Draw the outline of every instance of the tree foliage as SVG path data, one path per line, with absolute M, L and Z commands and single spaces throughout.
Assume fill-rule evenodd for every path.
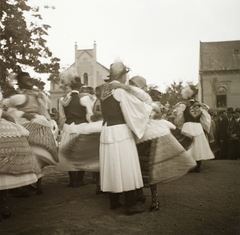
M 17 73 L 27 66 L 33 69 L 35 72 L 40 73 L 57 74 L 60 67 L 60 59 L 53 57 L 52 53 L 46 44 L 46 40 L 45 38 L 48 34 L 47 32 L 50 26 L 45 24 L 38 24 L 43 19 L 39 13 L 39 7 L 31 7 L 27 5 L 28 0 L 0 0 L 0 15 L 1 19 L 0 28 L 0 68 L 1 66 L 0 75 L 0 85 L 5 84 L 8 72 L 12 71 Z M 31 22 L 27 22 L 26 15 L 31 15 Z
M 174 82 L 169 86 L 166 88 L 165 92 L 161 92 L 158 90 L 158 86 L 153 85 L 149 85 L 148 88 L 148 92 L 154 101 L 160 101 L 164 106 L 167 102 L 168 103 L 172 106 L 176 104 L 178 102 L 182 100 L 181 89 L 182 91 L 183 86 L 183 82 L 180 81 L 178 84 L 175 82 Z
M 162 96 L 162 103 L 164 104 L 168 102 L 171 106 L 174 105 L 183 99 L 181 93 L 183 87 L 183 83 L 181 80 L 178 84 L 174 81 L 170 86 L 168 86 L 165 92 Z

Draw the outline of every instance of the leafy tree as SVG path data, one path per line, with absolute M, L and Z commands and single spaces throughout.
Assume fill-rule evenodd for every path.
M 58 71 L 60 67 L 60 59 L 53 57 L 52 53 L 46 45 L 46 41 L 44 37 L 48 35 L 47 31 L 51 27 L 48 25 L 39 23 L 42 19 L 39 13 L 39 7 L 31 7 L 27 5 L 28 0 L 0 0 L 0 15 L 1 19 L 0 28 L 0 68 L 1 66 L 0 75 L 0 85 L 4 88 L 6 84 L 7 74 L 12 71 L 17 73 L 27 67 L 33 68 L 35 72 L 40 73 L 58 74 Z M 26 16 L 27 14 L 31 15 L 31 22 L 27 23 Z M 49 8 L 47 5 L 45 8 Z
M 181 91 L 183 87 L 183 83 L 181 80 L 178 84 L 174 81 L 170 86 L 168 86 L 165 93 L 163 93 L 161 101 L 164 104 L 168 103 L 167 102 L 172 106 L 176 104 L 177 103 L 182 100 L 182 98 Z

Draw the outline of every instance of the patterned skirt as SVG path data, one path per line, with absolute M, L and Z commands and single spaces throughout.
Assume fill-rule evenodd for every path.
M 1 129 L 0 138 L 0 190 L 8 189 L 13 188 L 19 187 L 33 183 L 37 181 L 38 177 L 41 177 L 42 172 L 38 164 L 34 154 L 28 143 L 26 136 L 29 132 L 19 125 L 7 121 L 1 118 L 0 123 L 0 131 Z
M 193 141 L 193 138 L 191 138 L 187 136 L 182 134 L 180 129 L 178 128 L 174 129 L 172 129 L 171 132 L 172 134 L 184 148 L 184 149 L 188 150 L 188 149 L 191 145 Z
M 137 146 L 141 168 L 143 178 L 144 186 L 146 187 L 152 184 L 163 183 L 171 181 L 176 179 L 182 176 L 188 172 L 196 166 L 196 162 L 192 158 L 172 134 L 171 133 L 163 136 L 137 144 Z
M 49 153 L 47 157 L 47 159 L 42 158 L 38 160 L 45 162 L 48 165 L 55 165 L 58 161 L 58 152 L 56 143 L 50 127 L 51 126 L 44 125 L 33 120 L 29 123 L 23 124 L 23 125 L 29 132 L 29 136 L 27 137 L 28 141 L 31 146 L 37 146 L 44 149 Z

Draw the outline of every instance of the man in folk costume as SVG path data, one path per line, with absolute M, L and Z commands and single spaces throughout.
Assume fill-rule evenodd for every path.
M 50 117 L 47 109 L 49 101 L 44 93 L 33 89 L 32 79 L 29 74 L 25 72 L 22 72 L 17 75 L 18 87 L 18 94 L 12 96 L 8 98 L 4 99 L 3 104 L 8 108 L 7 112 L 14 118 L 14 120 L 26 128 L 29 132 L 27 139 L 35 155 L 38 164 L 42 171 L 37 175 L 38 179 L 36 186 L 38 195 L 42 194 L 41 182 L 44 174 L 43 171 L 44 167 L 51 165 L 55 165 L 58 160 L 57 152 L 57 148 L 55 140 L 51 130 Z
M 199 173 L 202 169 L 202 160 L 207 160 L 215 158 L 210 148 L 209 143 L 204 132 L 209 133 L 210 129 L 211 122 L 211 118 L 207 110 L 205 110 L 207 106 L 204 104 L 197 101 L 196 98 L 198 91 L 194 85 L 189 85 L 182 89 L 182 97 L 186 100 L 180 103 L 176 109 L 176 117 L 174 121 L 175 125 L 180 127 L 182 134 L 194 139 L 188 150 L 191 156 L 193 157 L 197 164 L 195 171 Z
M 126 81 L 128 69 L 122 62 L 116 62 L 111 65 L 110 72 L 110 82 L 103 85 L 103 88 L 101 98 L 101 102 L 103 121 L 103 125 L 100 138 L 100 180 L 101 190 L 104 192 L 109 192 L 110 202 L 110 209 L 114 210 L 121 206 L 119 199 L 120 194 L 124 192 L 126 208 L 126 214 L 129 215 L 143 212 L 145 210 L 141 207 L 136 205 L 135 190 L 143 187 L 143 183 L 138 155 L 134 138 L 134 133 L 139 139 L 143 136 L 145 128 L 151 112 L 152 107 L 142 102 L 136 97 L 122 89 L 112 89 L 110 85 L 112 83 L 125 83 Z
M 63 149 L 68 148 L 69 143 L 78 135 L 83 133 L 83 131 L 88 123 L 91 122 L 90 118 L 92 115 L 92 102 L 90 98 L 87 94 L 78 92 L 83 85 L 79 76 L 75 72 L 70 70 L 60 73 L 60 82 L 70 87 L 71 91 L 67 95 L 67 96 L 60 99 L 59 106 L 59 115 L 60 129 L 62 130 L 60 146 L 59 147 L 59 164 L 57 164 L 56 169 L 64 171 L 68 171 L 70 182 L 68 185 L 68 187 L 76 188 L 84 185 L 83 178 L 84 180 L 85 171 L 79 170 L 77 166 L 80 160 L 78 159 L 73 159 L 73 156 L 70 154 L 63 153 Z

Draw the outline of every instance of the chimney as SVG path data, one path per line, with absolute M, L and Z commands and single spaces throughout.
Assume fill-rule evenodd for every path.
M 97 61 L 97 57 L 96 52 L 97 54 L 96 49 L 96 41 L 94 41 L 94 47 L 93 52 L 93 56 L 95 60 L 96 61 Z
M 75 42 L 75 55 L 74 62 L 76 62 L 77 58 L 77 42 Z

